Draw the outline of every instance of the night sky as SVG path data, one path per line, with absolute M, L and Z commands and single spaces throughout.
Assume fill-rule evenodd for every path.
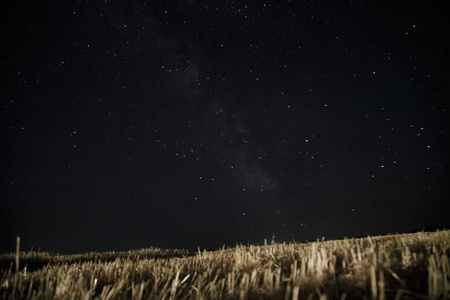
M 265 238 L 281 242 L 365 236 L 450 226 L 449 125 L 449 11 L 442 1 L 262 1 L 1 1 L 1 153 L 0 252 L 14 252 L 15 237 L 20 235 L 22 248 L 68 254 L 93 251 L 126 250 L 151 247 L 195 249 L 211 249 L 243 243 L 262 244 Z

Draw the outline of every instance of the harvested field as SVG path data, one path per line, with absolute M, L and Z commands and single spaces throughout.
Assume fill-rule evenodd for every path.
M 273 243 L 260 246 L 248 245 L 214 251 L 200 251 L 147 249 L 125 252 L 92 253 L 80 255 L 54 255 L 36 252 L 20 252 L 18 270 L 16 271 L 16 254 L 5 254 L 0 256 L 0 297 L 4 299 L 448 299 L 450 294 L 450 269 L 449 265 L 450 245 L 450 230 L 433 232 L 423 232 L 373 237 L 304 243 Z

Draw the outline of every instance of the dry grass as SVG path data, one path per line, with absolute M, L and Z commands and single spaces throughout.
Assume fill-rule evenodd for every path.
M 15 254 L 0 255 L 0 297 L 4 299 L 12 298 L 21 299 L 322 299 L 450 299 L 450 269 L 449 265 L 450 245 L 450 231 L 439 231 L 431 233 L 421 232 L 417 233 L 308 243 L 288 243 L 259 246 L 239 246 L 235 248 L 192 253 L 188 251 L 151 249 L 116 253 L 112 252 L 67 256 L 54 256 L 47 253 L 20 252 L 19 272 L 15 271 Z

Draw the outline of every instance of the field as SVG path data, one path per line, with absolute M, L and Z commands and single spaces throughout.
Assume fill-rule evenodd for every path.
M 20 252 L 18 267 L 16 261 L 16 254 L 5 254 L 0 256 L 0 298 L 5 299 L 322 299 L 450 299 L 450 269 L 449 265 L 450 245 L 450 231 L 429 232 L 303 243 L 272 243 L 261 246 L 251 245 L 213 251 L 199 251 L 148 249 L 125 252 L 109 252 L 67 256 L 36 252 Z

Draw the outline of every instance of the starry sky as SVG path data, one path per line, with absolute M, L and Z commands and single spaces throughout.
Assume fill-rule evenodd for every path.
M 450 226 L 449 156 L 449 50 L 446 41 L 450 35 L 449 12 L 443 1 L 372 1 L 171 1 L 46 1 L 2 1 L 1 92 L 1 199 L 0 206 L 1 252 L 14 252 L 15 237 L 20 235 L 22 248 L 65 254 L 113 250 L 119 251 L 150 247 L 196 249 L 211 249 L 243 243 L 262 244 L 265 238 L 281 242 L 365 236 Z

